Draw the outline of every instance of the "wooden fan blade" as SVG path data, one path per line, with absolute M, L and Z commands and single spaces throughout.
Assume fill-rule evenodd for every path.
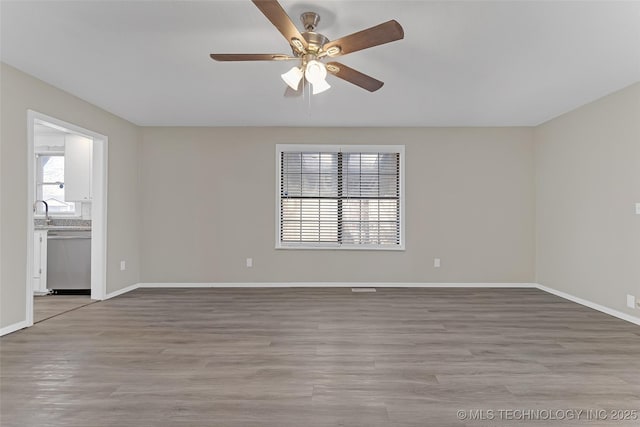
M 383 82 L 362 73 L 340 63 L 336 62 L 329 62 L 327 65 L 327 71 L 336 76 L 342 79 L 358 86 L 368 91 L 373 92 L 381 88 L 384 84 Z
M 352 34 L 327 43 L 323 46 L 322 50 L 326 52 L 332 57 L 344 55 L 350 53 L 383 44 L 398 40 L 403 39 L 404 33 L 402 26 L 395 20 L 391 20 L 381 24 Z M 329 51 L 334 47 L 340 48 L 338 52 L 333 53 Z
M 277 61 L 294 60 L 299 58 L 290 56 L 285 54 L 210 54 L 211 58 L 217 61 Z
M 277 0 L 252 0 L 255 5 L 280 32 L 294 48 L 297 52 L 301 51 L 300 47 L 301 46 L 306 50 L 308 46 L 307 42 L 296 27 Z M 296 45 L 298 42 L 294 42 L 294 40 L 299 40 L 300 46 Z

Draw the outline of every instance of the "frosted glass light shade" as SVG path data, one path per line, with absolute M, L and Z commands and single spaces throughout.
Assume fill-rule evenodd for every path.
M 301 69 L 297 67 L 293 67 L 287 72 L 281 75 L 282 78 L 288 86 L 297 91 L 301 80 L 303 76 L 303 73 Z
M 314 84 L 322 80 L 325 80 L 327 74 L 326 67 L 320 61 L 312 60 L 307 63 L 305 74 L 306 79 L 311 83 Z
M 315 83 L 312 83 L 312 88 L 313 88 L 312 92 L 314 95 L 317 94 L 321 93 L 327 90 L 331 87 L 326 81 L 327 80 L 320 80 Z
M 305 72 L 305 76 L 308 81 L 312 84 L 313 89 L 312 93 L 317 94 L 321 93 L 327 90 L 331 87 L 325 80 L 327 73 L 326 68 L 324 64 L 316 60 L 312 60 L 308 62 Z

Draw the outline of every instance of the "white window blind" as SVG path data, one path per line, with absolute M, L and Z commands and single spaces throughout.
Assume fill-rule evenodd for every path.
M 348 147 L 324 146 L 286 146 L 278 145 L 279 180 L 278 197 L 278 247 L 306 247 L 398 249 L 403 248 L 402 217 L 402 146 L 352 146 Z

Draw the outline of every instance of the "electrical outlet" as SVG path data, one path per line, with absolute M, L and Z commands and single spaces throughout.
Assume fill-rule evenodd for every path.
M 630 308 L 635 308 L 636 302 L 635 296 L 628 294 L 627 295 L 627 307 Z
M 434 258 L 434 268 L 439 268 L 441 264 L 440 258 Z
M 251 268 L 253 266 L 253 262 L 252 258 L 247 258 L 246 261 L 246 266 L 247 268 Z
M 638 215 L 640 215 L 640 203 L 636 203 L 635 206 L 635 213 Z
M 126 270 L 126 263 L 123 259 L 121 262 L 120 260 L 120 270 L 122 271 Z

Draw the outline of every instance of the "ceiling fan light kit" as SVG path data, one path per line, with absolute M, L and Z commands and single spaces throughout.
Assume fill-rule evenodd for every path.
M 391 20 L 384 23 L 352 34 L 333 41 L 314 31 L 321 19 L 315 12 L 305 12 L 300 17 L 305 31 L 301 34 L 277 0 L 251 0 L 289 42 L 293 56 L 284 54 L 210 54 L 211 58 L 217 61 L 272 61 L 295 60 L 300 61 L 300 66 L 295 66 L 280 76 L 291 89 L 298 91 L 303 78 L 313 85 L 313 94 L 318 94 L 327 90 L 331 87 L 326 80 L 327 73 L 335 76 L 371 92 L 380 89 L 385 83 L 337 62 L 331 62 L 324 64 L 321 60 L 328 57 L 332 58 L 398 40 L 404 38 L 404 32 L 400 24 L 396 20 Z

